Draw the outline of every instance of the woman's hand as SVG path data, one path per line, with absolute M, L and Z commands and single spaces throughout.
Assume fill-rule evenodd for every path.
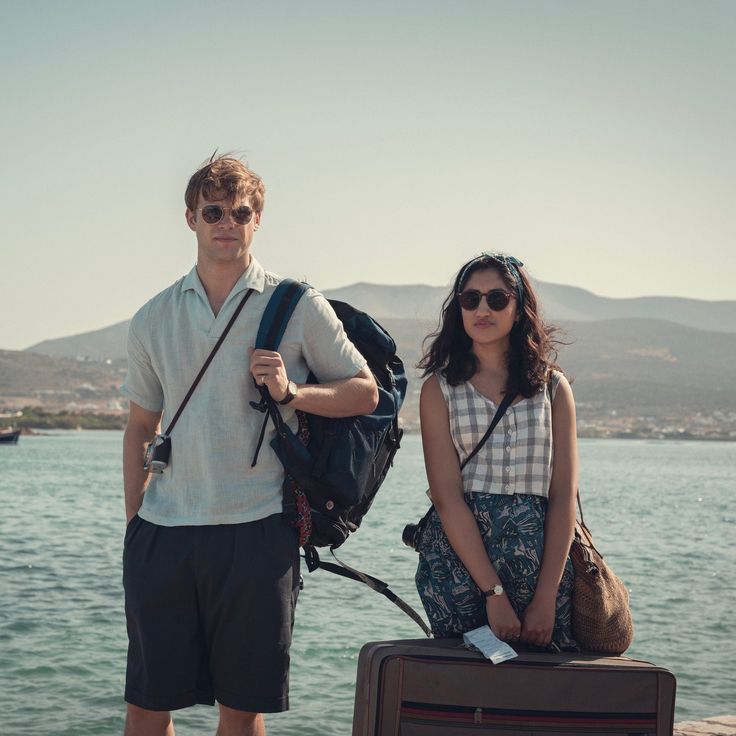
M 535 595 L 531 602 L 522 615 L 521 641 L 537 646 L 546 646 L 551 642 L 555 619 L 556 597 Z
M 519 640 L 521 631 L 521 623 L 509 601 L 505 594 L 498 596 L 492 596 L 486 599 L 486 612 L 490 628 L 497 637 L 503 641 L 512 642 Z

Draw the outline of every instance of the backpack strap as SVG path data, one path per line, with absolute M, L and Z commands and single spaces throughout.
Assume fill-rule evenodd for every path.
M 269 300 L 260 323 L 255 344 L 256 349 L 277 350 L 291 316 L 300 300 L 309 288 L 306 284 L 290 279 L 284 279 L 279 284 Z M 304 558 L 310 572 L 320 568 L 332 573 L 363 583 L 375 591 L 383 595 L 419 625 L 427 636 L 431 636 L 431 632 L 417 612 L 389 588 L 388 584 L 379 579 L 357 570 L 338 559 L 331 547 L 331 551 L 338 564 L 322 561 L 315 547 L 309 544 L 304 547 Z M 255 383 L 261 395 L 261 402 L 250 402 L 252 407 L 265 413 L 264 420 L 252 465 L 256 464 L 258 455 L 263 442 L 267 422 L 270 416 L 278 430 L 282 420 L 278 408 L 268 392 L 267 388 Z M 394 418 L 396 437 L 400 436 L 397 418 Z
M 256 337 L 255 348 L 276 351 L 279 346 L 289 321 L 298 303 L 310 286 L 292 279 L 286 278 L 279 283 L 271 296 L 262 316 Z M 255 467 L 264 438 L 266 427 L 270 415 L 278 430 L 281 420 L 280 414 L 266 387 L 258 384 L 254 379 L 254 383 L 261 396 L 260 402 L 251 401 L 250 405 L 255 409 L 265 414 L 251 466 Z
M 365 584 L 374 591 L 383 595 L 416 623 L 417 623 L 427 637 L 431 637 L 431 631 L 419 614 L 413 608 L 390 589 L 387 583 L 377 578 L 362 572 L 346 564 L 335 555 L 334 551 L 331 547 L 331 552 L 338 564 L 318 560 L 318 567 L 327 571 Z
M 290 319 L 299 301 L 309 288 L 306 284 L 287 278 L 280 282 L 269 300 L 261 320 L 257 335 L 255 349 L 277 350 Z

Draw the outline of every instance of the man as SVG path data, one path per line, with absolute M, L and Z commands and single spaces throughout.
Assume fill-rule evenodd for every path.
M 265 386 L 291 425 L 296 426 L 295 409 L 332 417 L 369 413 L 375 408 L 378 395 L 374 379 L 323 296 L 311 290 L 298 304 L 277 352 L 252 349 L 262 313 L 280 278 L 264 270 L 251 254 L 252 240 L 262 221 L 265 188 L 260 178 L 236 159 L 224 155 L 202 166 L 191 178 L 185 194 L 187 223 L 197 238 L 197 263 L 190 273 L 144 305 L 131 322 L 128 345 L 129 369 L 122 391 L 130 401 L 130 414 L 124 437 L 124 483 L 127 524 L 124 548 L 124 582 L 129 643 L 125 698 L 128 703 L 125 736 L 173 736 L 170 711 L 198 703 L 219 704 L 218 736 L 264 736 L 263 713 L 287 710 L 289 649 L 299 582 L 299 559 L 296 532 L 281 516 L 283 469 L 265 437 L 255 468 L 251 464 L 264 416 L 248 404 L 260 399 L 254 381 Z M 145 446 L 168 425 L 247 290 L 253 291 L 172 430 L 169 466 L 151 479 L 143 467 Z M 310 370 L 319 378 L 319 385 L 304 385 Z

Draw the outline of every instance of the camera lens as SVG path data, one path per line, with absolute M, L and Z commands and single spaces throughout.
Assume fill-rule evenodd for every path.
M 169 435 L 156 435 L 152 441 L 147 446 L 144 458 L 143 469 L 150 473 L 161 474 L 167 468 L 171 450 L 171 441 Z
M 402 540 L 404 544 L 411 548 L 416 550 L 416 546 L 418 541 L 419 524 L 407 524 L 404 528 L 402 534 Z

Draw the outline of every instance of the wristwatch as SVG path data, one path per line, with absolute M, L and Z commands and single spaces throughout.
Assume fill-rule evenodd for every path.
M 298 389 L 297 384 L 293 381 L 289 380 L 287 386 L 287 391 L 285 396 L 282 400 L 278 401 L 278 404 L 285 405 L 291 402 L 295 397 L 297 393 Z
M 489 598 L 496 595 L 500 595 L 504 593 L 504 590 L 501 584 L 497 584 L 493 586 L 488 590 L 482 591 L 482 595 L 486 598 Z

